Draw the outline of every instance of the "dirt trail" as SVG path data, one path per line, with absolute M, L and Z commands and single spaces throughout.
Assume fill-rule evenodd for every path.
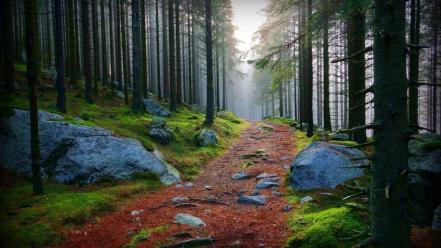
M 244 132 L 239 139 L 226 154 L 208 163 L 196 179 L 191 182 L 194 186 L 190 188 L 179 188 L 172 186 L 137 198 L 127 205 L 120 211 L 103 216 L 96 224 L 90 223 L 79 230 L 72 231 L 65 242 L 59 247 L 120 247 L 130 242 L 131 236 L 143 229 L 155 228 L 159 226 L 168 225 L 167 231 L 160 233 L 153 233 L 150 238 L 139 243 L 138 247 L 155 247 L 159 245 L 170 244 L 190 238 L 210 236 L 216 240 L 211 247 L 281 247 L 289 234 L 286 222 L 289 215 L 282 210 L 288 204 L 283 197 L 275 195 L 272 189 L 260 190 L 261 194 L 268 196 L 268 202 L 265 206 L 243 205 L 237 203 L 238 193 L 244 190 L 246 195 L 250 195 L 257 183 L 255 177 L 246 180 L 234 181 L 230 177 L 235 173 L 241 171 L 241 165 L 248 161 L 256 163 L 245 170 L 251 175 L 255 176 L 264 172 L 277 174 L 280 178 L 281 185 L 277 190 L 283 193 L 286 170 L 294 154 L 294 146 L 293 133 L 290 127 L 279 125 L 272 125 L 268 129 L 269 123 L 262 126 L 252 122 L 251 127 Z M 174 224 L 174 216 L 179 213 L 189 214 L 199 217 L 206 223 L 206 227 L 200 228 L 193 228 L 186 225 Z M 191 201 L 196 206 L 176 207 L 171 203 L 171 199 L 178 196 L 191 198 L 200 200 Z M 261 158 L 241 159 L 241 155 L 254 153 L 263 148 L 267 158 Z M 214 198 L 222 204 L 204 201 L 200 199 Z M 130 215 L 135 210 L 144 210 L 138 217 Z M 188 237 L 178 238 L 173 238 L 177 234 Z

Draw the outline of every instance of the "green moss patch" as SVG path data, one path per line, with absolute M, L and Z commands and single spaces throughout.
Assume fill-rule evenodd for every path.
M 133 248 L 137 247 L 138 244 L 146 240 L 148 240 L 153 233 L 159 233 L 167 231 L 168 227 L 169 226 L 159 226 L 159 227 L 147 229 L 143 229 L 136 234 L 132 237 L 130 242 L 124 246 L 122 247 L 125 248 Z
M 44 247 L 61 240 L 63 233 L 67 231 L 71 226 L 83 224 L 88 221 L 103 213 L 114 209 L 118 203 L 122 203 L 140 193 L 158 189 L 161 185 L 159 180 L 150 176 L 145 176 L 131 181 L 121 182 L 115 186 L 108 182 L 97 185 L 90 185 L 86 187 L 69 186 L 53 183 L 45 183 L 45 194 L 41 196 L 36 196 L 32 195 L 32 184 L 24 180 L 13 187 L 0 189 L 0 236 L 5 238 L 0 241 L 0 246 L 5 247 Z

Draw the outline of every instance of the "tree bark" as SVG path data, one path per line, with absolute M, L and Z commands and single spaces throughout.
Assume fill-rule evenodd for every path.
M 181 71 L 182 73 L 181 66 L 181 48 L 180 41 L 181 43 L 180 34 L 180 6 L 179 4 L 180 0 L 175 0 L 175 11 L 176 39 L 176 105 L 181 105 L 182 103 L 182 76 Z
M 374 37 L 374 60 L 375 114 L 374 121 L 382 126 L 374 130 L 374 151 L 372 171 L 372 178 L 370 200 L 370 212 L 372 237 L 376 247 L 409 247 L 409 227 L 406 214 L 407 188 L 407 161 L 408 153 L 407 144 L 408 138 L 407 95 L 406 76 L 406 55 L 404 51 L 406 47 L 405 38 L 405 1 L 393 0 L 387 2 L 375 0 Z
M 306 85 L 305 84 L 306 102 L 306 120 L 308 124 L 307 133 L 308 138 L 313 136 L 313 101 L 312 97 L 313 91 L 313 82 L 312 47 L 312 32 L 311 28 L 309 24 L 312 18 L 312 0 L 308 0 L 307 8 L 308 18 L 307 38 L 306 41 L 306 60 L 307 62 L 305 66 L 307 68 L 305 81 Z
M 364 53 L 359 53 L 359 54 L 348 60 L 349 94 L 349 128 L 360 126 L 365 124 L 365 111 L 360 111 L 360 109 L 353 109 L 353 107 L 363 104 L 365 101 L 365 97 L 357 94 L 361 90 L 365 89 L 365 58 Z M 365 17 L 364 10 L 357 6 L 350 8 L 347 26 L 347 33 L 348 55 L 351 55 L 365 48 Z M 367 140 L 365 129 L 352 134 L 353 140 L 359 143 L 365 143 Z
M 174 112 L 177 108 L 176 93 L 176 73 L 175 68 L 176 70 L 175 51 L 175 34 L 174 23 L 173 16 L 174 18 L 173 7 L 173 2 L 176 0 L 168 0 L 168 15 L 169 23 L 168 21 L 169 31 L 169 58 L 170 88 L 170 110 Z
M 168 50 L 167 23 L 167 1 L 171 1 L 169 0 L 162 0 L 162 20 L 163 38 L 162 43 L 163 41 L 163 79 L 164 95 L 166 98 L 170 96 L 170 80 L 169 67 L 169 63 L 168 58 L 169 60 Z
M 132 106 L 132 110 L 134 113 L 138 113 L 142 111 L 143 104 L 142 103 L 142 86 L 141 82 L 142 78 L 142 59 L 141 52 L 142 54 L 141 35 L 140 4 L 139 0 L 132 0 L 131 4 L 132 6 L 132 45 L 133 67 L 133 87 L 132 91 L 133 93 Z
M 6 92 L 14 92 L 15 70 L 15 47 L 13 29 L 12 0 L 1 0 L 1 14 L 2 33 L 3 55 L 3 69 L 2 67 L 4 80 L 6 84 Z
M 156 58 L 157 66 L 156 64 L 157 74 L 156 82 L 157 84 L 157 95 L 159 100 L 161 100 L 162 96 L 161 81 L 161 72 L 160 53 L 160 42 L 159 23 L 159 0 L 156 0 L 155 5 L 155 9 L 156 15 L 155 19 L 156 23 Z
M 25 0 L 25 15 L 26 43 L 27 65 L 27 73 L 29 100 L 30 115 L 31 153 L 32 171 L 33 193 L 36 195 L 40 195 L 44 193 L 43 186 L 43 182 L 41 174 L 40 157 L 40 144 L 38 124 L 38 108 L 36 87 L 39 83 L 40 75 L 40 65 L 41 59 L 39 43 L 38 20 L 38 5 L 37 1 L 31 0 Z
M 63 17 L 64 13 L 63 12 L 62 1 L 54 1 L 55 21 L 54 37 L 55 45 L 55 53 L 56 65 L 57 77 L 56 79 L 57 97 L 56 109 L 64 114 L 66 111 L 65 80 L 64 81 L 65 63 L 64 36 Z
M 94 77 L 93 84 L 93 90 L 95 95 L 98 95 L 99 90 L 99 86 L 98 82 L 99 82 L 101 77 L 100 62 L 100 53 L 99 44 L 98 13 L 97 0 L 92 0 L 92 15 L 93 37 L 93 48 L 94 68 L 93 73 Z
M 105 7 L 105 0 L 101 0 L 100 10 L 101 18 L 101 36 L 102 56 L 102 83 L 103 85 L 107 85 L 109 76 L 108 69 L 107 50 L 106 29 Z
M 212 5 L 211 0 L 205 0 L 205 22 L 206 42 L 205 40 L 206 46 L 206 55 L 207 77 L 207 101 L 206 118 L 204 123 L 208 126 L 212 126 L 214 122 L 214 109 L 215 111 L 214 102 L 214 98 L 213 75 L 213 62 L 212 39 Z
M 90 23 L 89 16 L 89 0 L 81 0 L 81 11 L 82 17 L 81 21 L 82 23 L 82 42 L 83 46 L 82 49 L 82 53 L 84 68 L 85 93 L 84 95 L 87 103 L 93 103 L 93 97 L 92 76 L 91 68 L 90 43 L 90 26 L 89 21 Z

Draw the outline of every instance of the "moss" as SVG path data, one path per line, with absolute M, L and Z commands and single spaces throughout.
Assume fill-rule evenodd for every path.
M 297 122 L 289 118 L 285 117 L 276 117 L 272 118 L 266 118 L 265 120 L 270 122 L 272 123 L 279 124 L 283 124 L 291 126 L 296 126 Z
M 315 248 L 340 247 L 341 242 L 340 241 L 366 231 L 366 228 L 363 223 L 358 220 L 356 215 L 348 207 L 340 207 L 338 208 L 329 208 L 329 209 L 312 213 L 306 214 L 302 216 L 294 217 L 289 220 L 289 225 L 292 230 L 297 232 L 287 241 L 287 247 L 294 247 Z
M 339 145 L 348 146 L 354 146 L 358 145 L 358 143 L 354 141 L 340 141 L 332 140 L 328 142 L 330 143 Z
M 125 248 L 133 248 L 137 247 L 137 245 L 143 241 L 148 240 L 152 233 L 161 233 L 167 231 L 169 227 L 167 226 L 158 226 L 158 227 L 147 229 L 143 229 L 135 235 L 134 235 L 129 243 L 122 247 Z
M 138 194 L 148 191 L 154 190 L 159 188 L 161 184 L 155 175 L 142 175 L 131 181 L 125 182 L 120 182 L 115 186 L 111 183 L 103 183 L 103 185 L 91 185 L 84 187 L 69 186 L 52 183 L 45 184 L 45 188 L 46 194 L 42 196 L 36 196 L 32 195 L 32 183 L 25 181 L 12 188 L 0 190 L 0 235 L 3 237 L 9 237 L 5 247 L 30 247 L 32 243 L 36 247 L 43 247 L 52 244 L 57 241 L 70 226 L 75 225 L 83 224 L 88 220 L 92 219 L 104 212 L 112 210 L 119 204 L 129 199 Z M 39 238 L 34 238 L 34 234 Z
M 295 134 L 296 150 L 299 152 L 308 146 L 312 143 L 320 140 L 320 138 L 316 135 L 311 136 L 313 137 L 307 137 L 306 132 L 303 132 L 299 130 L 295 130 Z
M 422 145 L 422 149 L 425 151 L 432 151 L 434 150 L 441 149 L 441 140 L 432 140 L 430 141 L 424 142 Z

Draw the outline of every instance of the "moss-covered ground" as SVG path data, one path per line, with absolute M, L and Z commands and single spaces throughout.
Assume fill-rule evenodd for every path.
M 368 238 L 369 234 L 369 229 L 367 199 L 367 194 L 360 194 L 361 191 L 341 186 L 331 190 L 312 190 L 306 191 L 294 190 L 290 188 L 287 181 L 288 192 L 287 195 L 288 202 L 294 207 L 290 214 L 288 224 L 292 232 L 291 236 L 286 243 L 286 247 L 315 248 L 350 247 Z M 296 151 L 299 152 L 313 142 L 321 139 L 317 136 L 307 137 L 305 132 L 295 130 Z M 369 181 L 368 175 L 363 177 L 346 183 L 356 187 L 368 187 Z M 314 200 L 301 204 L 300 201 L 304 196 L 311 196 Z M 331 142 L 344 145 L 354 145 L 354 142 Z M 349 196 L 354 196 L 347 199 L 343 199 Z
M 4 171 L 0 171 L 1 178 L 9 183 L 0 183 L 0 247 L 42 247 L 59 241 L 72 225 L 82 224 L 87 220 L 95 218 L 104 212 L 112 210 L 123 204 L 135 195 L 157 189 L 162 186 L 154 175 L 134 175 L 134 179 L 124 182 L 103 181 L 96 185 L 80 186 L 68 186 L 50 182 L 45 183 L 45 196 L 33 196 L 31 182 L 27 179 Z M 203 128 L 204 114 L 192 111 L 189 107 L 182 106 L 171 118 L 166 118 L 168 127 L 174 132 L 174 139 L 170 145 L 161 145 L 147 136 L 147 128 L 154 117 L 146 113 L 140 114 L 133 114 L 128 106 L 124 104 L 123 99 L 111 96 L 106 88 L 102 88 L 99 95 L 95 97 L 95 104 L 88 104 L 83 99 L 81 89 L 73 87 L 67 91 L 67 113 L 63 115 L 65 120 L 75 124 L 97 126 L 111 130 L 118 136 L 133 138 L 140 140 L 147 150 L 159 149 L 164 155 L 166 160 L 173 165 L 181 172 L 183 179 L 191 179 L 207 161 L 223 153 L 248 125 L 232 113 L 219 112 L 213 127 L 218 136 L 218 145 L 210 147 L 199 147 L 194 144 L 194 136 Z M 13 95 L 0 94 L 0 110 L 1 116 L 7 116 L 13 114 L 12 108 L 28 109 L 28 105 L 26 85 L 24 74 L 26 70 L 25 66 L 19 64 L 16 78 L 21 88 Z M 48 76 L 43 73 L 42 84 L 38 93 L 38 102 L 40 110 L 57 113 L 55 106 L 56 92 L 52 87 L 45 87 Z

